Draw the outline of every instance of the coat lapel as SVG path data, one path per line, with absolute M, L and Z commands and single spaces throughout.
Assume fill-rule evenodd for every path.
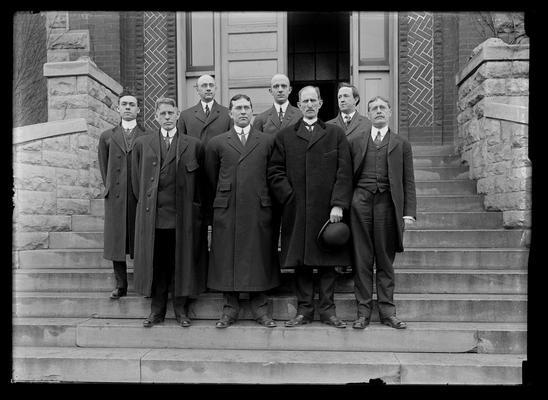
M 178 137 L 176 147 L 176 162 L 178 166 L 179 160 L 180 160 L 183 153 L 186 149 L 188 146 L 188 139 L 187 135 L 178 135 Z
M 231 128 L 230 132 L 227 136 L 227 143 L 240 154 L 244 151 L 244 148 L 237 134 L 234 129 L 235 128 Z
M 245 146 L 242 146 L 243 150 L 243 151 L 239 160 L 240 163 L 243 159 L 244 159 L 258 146 L 259 142 L 259 135 L 252 127 L 249 133 L 247 141 Z
M 170 163 L 176 158 L 177 154 L 177 147 L 179 139 L 179 135 L 178 133 L 176 134 L 177 138 L 177 142 L 173 143 L 175 140 L 175 136 L 172 140 L 172 142 L 169 148 L 165 158 L 162 164 L 161 170 L 162 169 Z
M 302 139 L 306 140 L 308 143 L 311 139 L 311 138 L 310 134 L 306 128 L 305 127 L 302 119 L 301 119 L 296 123 L 295 127 L 296 135 Z
M 281 124 L 281 128 L 284 128 L 292 124 L 292 120 L 298 110 L 298 108 L 294 107 L 290 104 L 289 104 L 286 110 L 286 114 L 284 115 L 284 119 L 282 123 Z
M 280 129 L 282 124 L 279 119 L 275 106 L 273 105 L 270 110 L 269 117 L 270 121 L 276 126 L 276 128 Z M 284 115 L 284 120 L 286 119 Z
M 123 135 L 124 134 L 121 125 L 120 125 L 115 128 L 114 129 L 113 140 L 121 149 L 124 153 L 127 153 L 127 149 Z
M 389 134 L 388 154 L 390 154 L 390 152 L 394 150 L 395 147 L 397 147 L 398 143 L 397 139 L 396 141 L 390 129 L 388 129 L 387 134 L 388 136 Z
M 202 129 L 203 130 L 220 116 L 220 108 L 217 103 L 216 101 L 213 101 L 212 109 L 211 109 L 209 117 L 205 119 L 205 123 Z M 205 118 L 205 114 L 202 108 L 202 113 Z M 201 109 L 201 105 L 200 103 L 200 107 Z
M 195 118 L 196 118 L 203 123 L 205 123 L 206 119 L 206 116 L 203 109 L 200 100 L 197 105 L 193 107 L 194 113 Z
M 158 130 L 155 135 L 150 135 L 150 137 L 148 141 L 149 146 L 154 154 L 158 161 L 159 164 L 161 159 L 160 155 L 161 153 L 160 146 L 160 138 L 161 134 L 159 130 Z
M 311 138 L 308 145 L 307 150 L 309 149 L 326 134 L 326 126 L 318 120 L 313 129 Z
M 361 140 L 361 150 L 360 163 L 358 164 L 359 163 L 354 164 L 354 173 L 356 173 L 360 168 L 363 164 L 367 150 L 368 142 L 369 142 L 369 138 L 371 134 L 371 130 L 367 130 L 366 132 L 365 130 L 365 134 Z
M 356 112 L 356 113 L 352 119 L 348 128 L 346 131 L 346 134 L 347 136 L 354 132 L 360 125 L 363 117 Z

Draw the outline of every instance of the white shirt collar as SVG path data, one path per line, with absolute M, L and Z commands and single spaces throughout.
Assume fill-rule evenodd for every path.
M 243 128 L 244 136 L 245 134 L 246 138 L 249 133 L 251 126 L 252 125 L 247 125 L 246 127 L 242 128 L 238 126 L 235 125 L 234 128 L 237 134 L 241 134 Z
M 316 117 L 313 119 L 308 119 L 304 117 L 303 116 L 303 120 L 306 124 L 310 125 L 316 122 L 317 122 L 318 118 Z
M 130 121 L 127 121 L 122 119 L 121 121 L 121 125 L 123 129 L 134 129 L 137 124 L 137 122 L 135 119 Z
M 286 101 L 285 103 L 281 105 L 277 103 L 274 103 L 276 110 L 279 113 L 281 107 L 283 113 L 285 114 L 288 106 L 289 105 L 289 101 Z
M 371 136 L 373 140 L 374 140 L 377 134 L 377 131 L 380 131 L 381 135 L 381 140 L 383 140 L 388 130 L 388 126 L 382 127 L 384 128 L 379 129 L 373 126 L 371 129 Z
M 350 117 L 350 121 L 351 120 L 356 112 L 356 110 L 351 113 L 350 114 L 342 113 L 343 117 L 343 120 L 345 120 L 345 116 L 349 116 Z
M 202 101 L 201 100 L 202 108 L 204 111 L 205 113 L 205 109 L 206 105 L 208 105 L 210 112 L 212 109 L 213 103 L 213 99 L 211 102 L 206 103 Z
M 173 129 L 169 131 L 167 131 L 163 128 L 161 128 L 161 132 L 163 137 L 169 136 L 171 139 L 176 134 L 177 130 L 176 128 Z

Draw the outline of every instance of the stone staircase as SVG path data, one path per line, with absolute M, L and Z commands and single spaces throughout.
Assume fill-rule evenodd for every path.
M 372 322 L 366 330 L 338 329 L 315 322 L 305 327 L 285 328 L 281 322 L 273 329 L 264 328 L 253 322 L 246 304 L 237 323 L 224 331 L 213 327 L 222 307 L 222 294 L 211 292 L 200 296 L 191 311 L 194 322 L 190 328 L 179 328 L 169 305 L 166 322 L 151 329 L 142 328 L 142 319 L 149 314 L 149 300 L 133 293 L 133 272 L 129 273 L 130 295 L 116 302 L 107 298 L 114 283 L 110 263 L 102 259 L 102 203 L 97 199 L 89 216 L 73 216 L 73 232 L 50 233 L 49 249 L 20 251 L 14 272 L 13 377 L 15 381 L 160 382 L 215 383 L 356 383 L 378 378 L 392 384 L 518 384 L 522 382 L 522 363 L 527 357 L 527 267 L 528 251 L 523 230 L 504 230 L 500 212 L 484 210 L 481 197 L 450 146 L 414 146 L 414 154 L 418 204 L 417 223 L 405 233 L 405 252 L 396 256 L 396 304 L 399 317 L 408 323 L 408 329 L 400 331 L 379 324 L 375 309 Z M 288 319 L 295 314 L 296 300 L 292 293 L 292 272 L 284 271 L 282 285 L 270 293 L 273 318 L 280 321 Z M 336 290 L 337 314 L 350 322 L 356 315 L 351 275 L 342 273 L 339 277 Z

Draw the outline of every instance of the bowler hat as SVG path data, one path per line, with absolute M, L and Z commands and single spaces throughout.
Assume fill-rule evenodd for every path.
M 334 251 L 338 250 L 347 243 L 350 237 L 350 230 L 348 226 L 343 222 L 332 223 L 328 219 L 321 229 L 317 237 L 317 241 L 319 246 L 324 250 L 329 251 Z

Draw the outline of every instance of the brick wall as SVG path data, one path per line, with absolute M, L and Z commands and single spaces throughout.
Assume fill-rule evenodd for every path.
M 468 13 L 459 13 L 458 16 L 458 69 L 462 69 L 470 57 L 474 48 L 484 41 L 487 37 L 485 33 L 483 33 L 479 20 L 479 13 L 475 12 Z

